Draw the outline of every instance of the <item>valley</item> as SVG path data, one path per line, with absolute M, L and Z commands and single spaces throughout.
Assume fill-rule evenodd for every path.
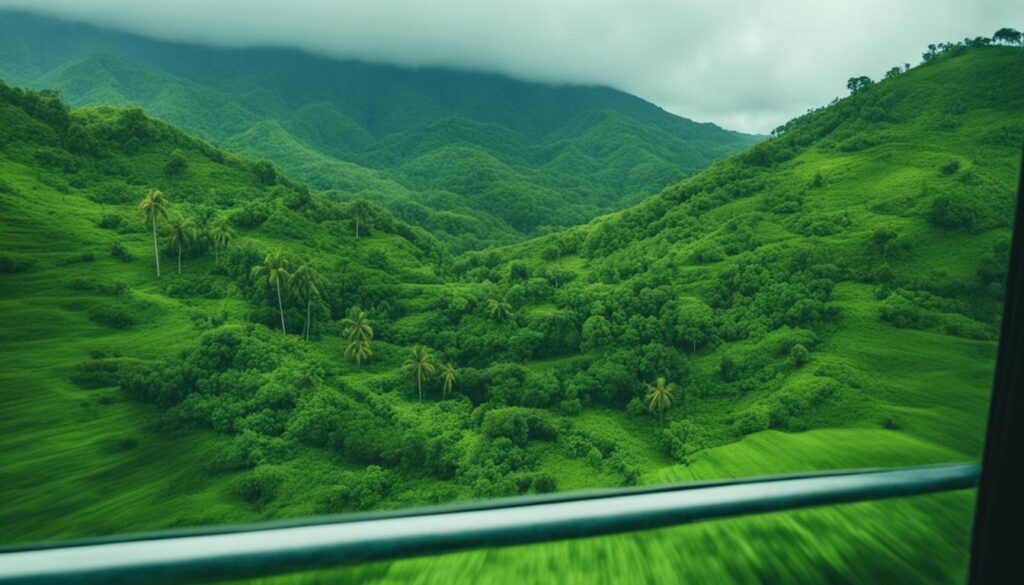
M 433 101 L 443 114 L 399 106 L 380 118 L 355 118 L 310 97 L 316 88 L 229 76 L 216 88 L 198 64 L 179 57 L 137 69 L 115 56 L 81 60 L 73 38 L 46 63 L 0 69 L 10 83 L 0 85 L 0 309 L 3 315 L 0 380 L 0 520 L 6 544 L 180 527 L 405 507 L 564 490 L 755 476 L 774 473 L 977 461 L 982 450 L 1024 125 L 1024 49 L 1004 46 L 951 46 L 927 62 L 795 119 L 765 140 L 695 124 L 613 90 L 531 88 L 530 98 L 577 112 L 543 121 L 504 108 Z M 543 582 L 572 568 L 571 582 L 883 582 L 958 583 L 965 576 L 974 493 L 959 492 L 774 514 L 610 537 L 414 559 L 265 580 L 272 583 Z M 482 83 L 480 91 L 514 95 L 503 80 L 426 71 L 413 86 Z M 167 215 L 140 215 L 137 205 L 158 189 Z M 146 43 L 133 37 L 102 41 L 137 51 Z M 35 51 L 7 39 L 0 54 Z M 102 92 L 80 81 L 110 75 Z M 671 395 L 667 407 L 650 399 L 655 390 Z M 55 93 L 17 87 L 59 87 L 68 102 Z M 242 61 L 225 55 L 218 68 Z M 262 82 L 280 93 L 267 99 Z

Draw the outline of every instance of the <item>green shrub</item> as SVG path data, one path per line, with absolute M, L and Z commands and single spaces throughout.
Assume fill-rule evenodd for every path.
M 693 454 L 711 446 L 711 441 L 708 433 L 705 428 L 698 424 L 686 420 L 673 422 L 660 432 L 660 439 L 662 448 L 677 461 L 684 464 L 689 463 Z
M 938 320 L 934 313 L 923 308 L 920 304 L 909 298 L 902 291 L 889 296 L 882 304 L 879 312 L 880 318 L 896 327 L 901 328 L 927 329 L 936 325 Z
M 268 186 L 274 185 L 277 181 L 278 177 L 277 172 L 272 163 L 268 161 L 259 161 L 254 163 L 252 169 L 253 174 L 258 184 Z
M 189 317 L 196 329 L 203 330 L 208 330 L 215 329 L 225 324 L 229 318 L 229 314 L 227 308 L 223 308 L 218 311 L 212 311 L 194 310 L 189 312 Z
M 133 258 L 128 250 L 121 241 L 115 241 L 111 246 L 110 251 L 110 255 L 125 262 L 130 262 Z
M 880 427 L 890 430 L 900 430 L 903 426 L 899 419 L 891 415 L 884 415 L 880 421 Z
M 216 278 L 206 274 L 193 274 L 191 275 L 182 275 L 167 283 L 164 290 L 168 296 L 181 299 L 195 298 L 218 299 L 225 297 L 225 290 L 223 284 Z
M 734 420 L 732 427 L 735 433 L 739 435 L 745 435 L 769 429 L 771 425 L 771 416 L 766 405 L 758 404 L 739 413 Z
M 70 376 L 71 381 L 80 387 L 87 389 L 92 389 L 119 385 L 120 375 L 120 367 L 123 362 L 117 359 L 96 359 L 80 363 L 74 367 Z
M 370 465 L 364 470 L 357 473 L 347 473 L 339 479 L 339 488 L 325 501 L 325 511 L 329 512 L 356 511 L 373 509 L 378 506 L 382 499 L 388 495 L 394 482 L 392 473 L 376 465 Z
M 705 240 L 696 245 L 690 255 L 690 260 L 696 263 L 703 264 L 718 262 L 722 260 L 726 257 L 725 251 L 723 247 L 715 241 Z
M 739 369 L 734 360 L 729 356 L 725 356 L 719 361 L 718 374 L 723 381 L 730 382 L 737 380 L 739 376 Z
M 640 397 L 633 397 L 626 406 L 626 412 L 630 417 L 639 418 L 645 415 L 648 411 L 647 407 L 644 404 Z
M 842 142 L 838 146 L 838 150 L 842 152 L 857 152 L 873 146 L 874 142 L 869 138 L 861 134 L 855 136 Z
M 812 213 L 805 213 L 801 215 L 794 225 L 795 231 L 803 235 L 812 236 L 827 236 L 842 232 L 849 228 L 853 223 L 853 219 L 849 212 L 845 211 L 832 214 Z
M 139 191 L 123 183 L 115 183 L 100 186 L 95 188 L 87 194 L 88 198 L 97 203 L 115 205 L 135 204 L 140 197 Z
M 489 438 L 507 437 L 517 446 L 524 446 L 529 438 L 529 425 L 526 414 L 521 408 L 504 408 L 485 412 L 481 430 Z
M 540 494 L 554 492 L 557 490 L 557 484 L 555 479 L 551 475 L 542 472 L 537 474 L 532 478 L 531 487 L 534 492 Z
M 580 414 L 582 411 L 582 402 L 577 398 L 565 399 L 559 403 L 559 413 L 565 416 L 574 416 Z
M 123 216 L 115 214 L 104 214 L 97 224 L 98 227 L 105 229 L 119 231 L 125 228 L 127 223 Z
M 801 367 L 809 361 L 810 357 L 810 353 L 804 345 L 800 344 L 796 344 L 791 349 L 789 353 L 789 361 L 796 367 Z
M 961 162 L 957 159 L 953 159 L 939 168 L 942 174 L 951 175 L 957 173 L 961 166 Z
M 95 322 L 116 329 L 126 329 L 136 325 L 136 318 L 126 309 L 118 305 L 100 305 L 92 308 L 89 312 L 89 318 Z
M 284 478 L 283 473 L 274 468 L 261 466 L 239 479 L 235 487 L 235 491 L 242 499 L 251 504 L 258 505 L 263 505 L 270 502 L 276 497 L 278 489 Z
M 953 229 L 959 228 L 972 232 L 976 231 L 982 214 L 980 207 L 980 203 L 977 198 L 966 194 L 946 194 L 936 198 L 933 202 L 929 217 L 934 224 L 941 227 Z
M 781 214 L 791 214 L 800 211 L 804 203 L 803 195 L 799 193 L 789 192 L 780 192 L 776 191 L 765 195 L 761 203 L 761 207 L 763 210 Z
M 27 271 L 35 264 L 32 259 L 17 255 L 8 253 L 0 253 L 0 273 L 9 274 Z
M 15 195 L 19 194 L 18 193 L 17 189 L 10 183 L 0 177 L 0 193 L 5 193 Z
M 169 157 L 165 165 L 164 170 L 165 175 L 172 177 L 178 176 L 182 174 L 187 170 L 188 162 L 181 150 L 175 149 Z
M 266 222 L 270 216 L 272 211 L 268 202 L 257 200 L 248 203 L 230 215 L 229 219 L 236 227 L 246 229 L 256 229 Z

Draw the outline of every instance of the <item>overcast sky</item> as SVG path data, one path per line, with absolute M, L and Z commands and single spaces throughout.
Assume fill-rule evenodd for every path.
M 877 78 L 892 65 L 919 62 L 922 50 L 930 43 L 991 34 L 1002 25 L 1024 30 L 1024 0 L 339 0 L 0 0 L 0 6 L 21 7 L 163 39 L 232 46 L 290 46 L 335 56 L 404 65 L 439 65 L 499 72 L 529 80 L 605 84 L 633 93 L 679 115 L 743 131 L 765 133 L 788 119 L 845 92 L 845 79 L 857 74 Z

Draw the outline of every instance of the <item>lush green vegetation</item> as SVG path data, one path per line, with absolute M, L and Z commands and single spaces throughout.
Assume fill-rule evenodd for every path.
M 620 213 L 509 247 L 454 256 L 434 235 L 365 200 L 348 201 L 293 181 L 270 164 L 239 158 L 133 109 L 69 109 L 56 96 L 0 86 L 1 309 L 4 316 L 0 458 L 0 525 L 7 542 L 422 504 L 557 490 L 849 467 L 922 464 L 975 459 L 981 450 L 1024 114 L 1024 51 L 1006 46 L 951 47 L 938 51 L 923 65 L 857 88 L 849 97 L 790 122 L 768 140 Z M 701 580 L 839 582 L 959 582 L 965 569 L 972 494 L 955 494 L 805 511 L 615 537 L 371 565 L 341 572 L 352 581 L 550 581 L 551 572 L 568 571 L 581 581 Z M 338 578 L 329 573 L 294 577 L 300 581 Z
M 679 118 L 633 96 L 607 88 L 530 84 L 498 76 L 436 69 L 407 70 L 355 62 L 339 62 L 290 51 L 231 51 L 165 43 L 19 13 L 0 11 L 0 77 L 25 87 L 59 89 L 72 105 L 139 105 L 155 116 L 230 149 L 255 158 L 271 160 L 290 175 L 341 199 L 363 198 L 386 205 L 403 220 L 427 229 L 456 252 L 512 242 L 523 236 L 577 224 L 640 199 L 754 143 L 758 138 Z

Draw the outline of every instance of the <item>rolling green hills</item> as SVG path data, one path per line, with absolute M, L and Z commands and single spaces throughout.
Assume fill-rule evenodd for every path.
M 72 106 L 135 105 L 194 134 L 249 157 L 273 160 L 288 174 L 320 189 L 337 189 L 346 198 L 361 197 L 388 205 L 394 212 L 413 204 L 417 212 L 402 214 L 407 221 L 429 228 L 456 252 L 507 243 L 541 231 L 583 223 L 600 214 L 636 202 L 730 154 L 752 145 L 758 138 L 677 117 L 640 99 L 606 87 L 560 86 L 521 82 L 495 75 L 435 69 L 407 69 L 328 59 L 286 50 L 228 50 L 167 43 L 18 12 L 0 12 L 0 78 L 25 87 L 60 90 Z
M 592 487 L 746 476 L 780 472 L 977 460 L 980 452 L 995 349 L 1011 213 L 1024 128 L 1024 49 L 955 46 L 928 63 L 794 120 L 776 136 L 628 208 L 569 229 L 496 249 L 453 256 L 433 233 L 403 219 L 421 212 L 405 199 L 392 210 L 305 187 L 267 165 L 224 152 L 136 109 L 95 107 L 71 110 L 53 95 L 0 87 L 0 162 L 2 359 L 9 365 L 0 371 L 0 524 L 6 543 L 159 528 L 363 510 Z M 962 582 L 966 566 L 973 493 L 956 493 L 768 515 L 597 539 L 414 559 L 271 580 L 275 582 L 550 582 L 553 576 L 583 582 Z M 471 156 L 464 145 L 439 140 L 377 180 L 431 190 L 424 168 Z M 318 293 L 307 302 L 297 286 L 286 286 L 281 303 L 258 269 L 273 250 L 282 252 L 292 273 L 305 262 L 319 272 Z M 500 144 L 514 138 L 477 120 L 443 120 L 435 127 L 496 141 L 490 152 L 474 151 L 472 170 L 506 181 Z M 598 114 L 550 164 L 576 167 L 622 128 L 621 114 Z M 162 276 L 155 277 L 152 230 L 134 207 L 154 188 L 167 195 L 170 217 L 158 221 Z M 374 329 L 368 361 L 346 360 L 346 345 L 362 310 Z M 420 391 L 407 365 L 415 345 L 426 346 L 436 370 Z M 643 400 L 659 376 L 671 385 L 674 401 L 661 420 Z M 184 218 L 197 230 L 179 258 L 169 227 Z M 466 173 L 453 173 L 432 197 L 452 199 Z M 440 371 L 449 362 L 458 373 L 446 398 Z M 274 119 L 252 127 L 272 135 L 289 123 Z M 233 236 L 226 247 L 209 236 L 223 224 Z M 306 115 L 331 117 L 332 108 L 317 105 Z M 613 156 L 630 161 L 631 149 L 622 145 Z M 310 316 L 310 342 L 300 336 Z M 444 215 L 429 216 L 444 231 Z

